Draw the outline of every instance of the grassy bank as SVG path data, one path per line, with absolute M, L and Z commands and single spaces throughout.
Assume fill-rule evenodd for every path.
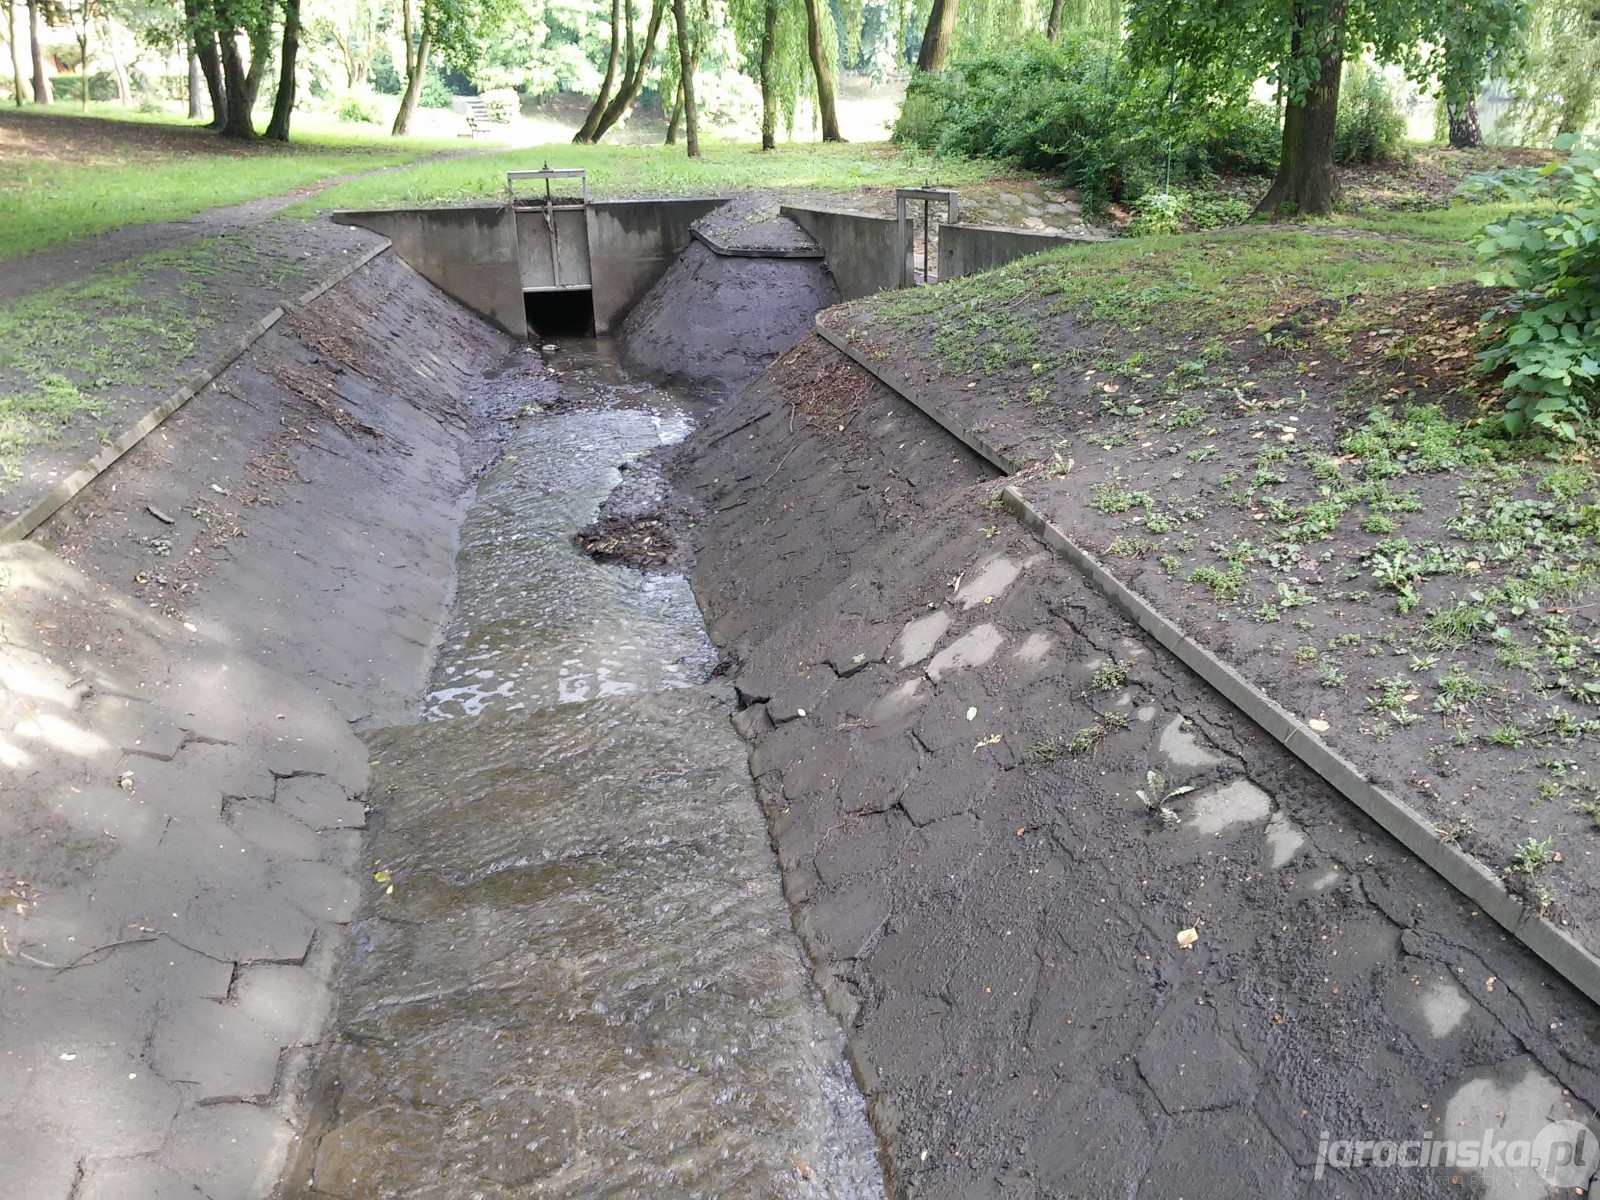
M 837 192 L 872 186 L 902 186 L 932 177 L 954 186 L 1017 174 L 991 163 L 931 159 L 881 143 L 801 144 L 763 153 L 756 144 L 704 143 L 700 160 L 689 159 L 681 146 L 576 146 L 566 143 L 421 164 L 407 170 L 341 183 L 299 206 L 307 215 L 323 209 L 435 203 L 504 196 L 507 171 L 545 166 L 586 168 L 591 195 L 602 198 L 712 194 L 759 189 Z
M 1600 894 L 1586 865 L 1600 849 L 1600 635 L 1593 604 L 1600 587 L 1600 483 L 1585 445 L 1506 436 L 1498 420 L 1498 383 L 1475 369 L 1483 313 L 1497 297 L 1474 284 L 1473 232 L 1505 208 L 1461 206 L 1417 212 L 1367 211 L 1316 224 L 1256 227 L 1079 247 L 934 289 L 887 294 L 834 311 L 829 322 L 863 352 L 920 381 L 930 398 L 1029 469 L 1020 486 L 1105 566 L 1437 823 L 1439 836 L 1468 848 L 1539 910 L 1600 941 Z M 1067 749 L 1092 754 L 1093 735 Z
M 180 219 L 212 208 L 275 195 L 342 175 L 409 163 L 444 149 L 461 150 L 461 143 L 387 138 L 376 135 L 322 134 L 290 144 L 231 142 L 185 122 L 112 120 L 50 112 L 0 110 L 0 260 L 125 225 Z

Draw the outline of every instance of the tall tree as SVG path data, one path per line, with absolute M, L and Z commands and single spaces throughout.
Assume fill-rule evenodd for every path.
M 823 142 L 843 142 L 837 115 L 835 70 L 837 54 L 837 38 L 833 34 L 831 16 L 825 6 L 825 0 L 804 0 L 807 19 L 807 47 L 815 78 L 822 137 Z M 953 7 L 955 0 L 936 0 L 936 3 L 950 3 Z
M 688 157 L 699 158 L 698 121 L 694 85 L 694 78 L 697 66 L 694 44 L 699 40 L 692 37 L 685 0 L 673 0 L 674 15 L 680 59 L 680 83 L 686 130 L 686 146 Z
M 54 101 L 50 79 L 46 71 L 40 36 L 41 6 L 46 0 L 27 0 L 30 49 L 33 70 L 32 87 L 34 104 L 49 105 Z
M 89 80 L 88 76 L 90 36 L 101 16 L 103 0 L 74 0 L 70 5 L 60 4 L 57 12 L 69 20 L 73 36 L 79 51 L 79 76 L 81 88 L 81 106 L 83 111 L 87 111 L 89 99 Z
M 764 0 L 761 42 L 759 50 L 759 78 L 762 101 L 761 144 L 764 152 L 776 149 L 776 130 L 778 115 L 777 69 L 777 36 L 779 16 L 779 0 Z
M 265 135 L 269 139 L 288 142 L 291 119 L 296 97 L 296 83 L 295 76 L 299 45 L 301 0 L 283 0 L 284 16 L 280 58 L 279 81 L 272 114 Z
M 1475 0 L 1457 5 L 1445 20 L 1442 38 L 1434 45 L 1431 71 L 1439 80 L 1438 94 L 1446 110 L 1449 146 L 1458 149 L 1482 147 L 1483 140 L 1475 103 L 1487 76 L 1501 67 L 1511 49 L 1519 43 L 1526 10 L 1521 0 Z
M 30 98 L 31 94 L 26 83 L 21 59 L 20 40 L 17 30 L 16 0 L 3 0 L 3 9 L 6 26 L 6 36 L 10 54 L 13 76 L 14 104 L 20 107 Z
M 612 98 L 612 92 L 623 50 L 624 0 L 611 0 L 609 50 L 604 77 L 584 121 L 571 140 L 576 144 L 592 143 L 595 139 L 595 133 Z M 627 0 L 627 30 L 631 54 L 632 30 L 632 0 Z
M 1257 210 L 1262 213 L 1295 212 L 1317 216 L 1331 211 L 1340 195 L 1334 159 L 1340 76 L 1346 55 L 1371 51 L 1380 61 L 1400 63 L 1420 82 L 1435 77 L 1443 64 L 1437 55 L 1424 58 L 1418 48 L 1446 41 L 1459 0 L 1130 0 L 1128 15 L 1130 56 L 1137 65 L 1225 71 L 1246 78 L 1268 77 L 1280 87 L 1285 105 L 1279 170 Z M 1496 22 L 1508 18 L 1514 3 L 1495 4 L 1484 28 L 1501 37 Z
M 923 36 L 917 59 L 917 70 L 936 73 L 943 70 L 948 59 L 953 38 L 958 14 L 959 0 L 934 0 Z
M 188 105 L 187 117 L 191 120 L 198 120 L 203 114 L 201 98 L 205 88 L 205 82 L 198 57 L 191 45 L 188 57 L 187 97 Z
M 404 67 L 406 84 L 397 114 L 391 130 L 392 136 L 402 136 L 408 133 L 419 97 L 422 82 L 432 48 L 432 23 L 429 17 L 429 0 L 422 0 L 422 9 L 419 22 L 413 20 L 413 0 L 402 0 L 402 34 L 404 50 Z
M 628 69 L 622 85 L 603 113 L 591 140 L 596 142 L 631 109 L 644 85 L 666 9 L 666 0 L 653 0 L 643 46 L 636 58 L 632 44 L 630 22 L 630 43 Z

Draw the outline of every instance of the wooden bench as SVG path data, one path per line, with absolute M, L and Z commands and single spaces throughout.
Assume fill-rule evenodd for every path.
M 461 136 L 475 137 L 492 134 L 486 103 L 479 97 L 466 97 L 464 101 L 465 116 L 469 131 Z

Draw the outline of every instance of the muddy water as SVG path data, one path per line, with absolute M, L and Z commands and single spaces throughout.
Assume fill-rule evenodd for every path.
M 463 530 L 458 599 L 421 724 L 373 733 L 373 880 L 341 982 L 335 1041 L 318 1071 L 320 1122 L 309 1190 L 325 1196 L 881 1196 L 881 1184 L 861 1100 L 843 1063 L 838 1028 L 822 1010 L 791 928 L 764 824 L 721 689 L 703 683 L 713 658 L 685 581 L 594 564 L 569 542 L 620 478 L 618 464 L 685 433 L 690 423 L 670 395 L 629 382 L 603 354 L 564 347 L 565 387 L 584 407 L 524 418 L 501 464 L 485 477 Z

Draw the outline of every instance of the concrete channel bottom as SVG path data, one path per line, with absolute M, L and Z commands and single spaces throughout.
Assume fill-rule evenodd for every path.
M 771 1196 L 881 1196 L 873 1141 L 835 1022 L 823 1008 L 795 935 L 742 743 L 729 721 L 732 688 L 699 685 L 715 661 L 685 580 L 668 572 L 649 575 L 592 561 L 571 542 L 636 460 L 691 428 L 672 394 L 629 379 L 602 345 L 577 343 L 562 348 L 563 398 L 579 408 L 520 420 L 502 459 L 482 480 L 462 526 L 456 599 L 424 706 L 429 722 L 369 733 L 372 771 L 367 903 L 352 929 L 331 1042 L 312 1083 L 312 1123 L 285 1194 L 330 1197 L 596 1195 Z

